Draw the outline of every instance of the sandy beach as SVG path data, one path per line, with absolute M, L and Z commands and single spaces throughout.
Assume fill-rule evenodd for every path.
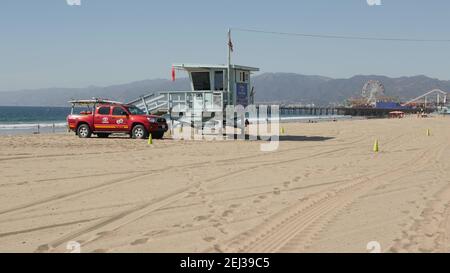
M 278 151 L 260 152 L 261 141 L 195 141 L 155 140 L 153 145 L 127 138 L 81 139 L 72 134 L 56 134 L 0 136 L 0 252 L 67 252 L 67 242 L 74 241 L 81 243 L 81 252 L 368 252 L 367 243 L 374 241 L 379 242 L 382 252 L 450 252 L 450 159 L 448 155 L 450 144 L 450 118 L 441 117 L 413 119 L 339 121 L 312 124 L 286 123 Z M 375 154 L 372 150 L 375 139 L 379 140 L 380 152 Z M 432 136 L 426 135 L 429 128 Z

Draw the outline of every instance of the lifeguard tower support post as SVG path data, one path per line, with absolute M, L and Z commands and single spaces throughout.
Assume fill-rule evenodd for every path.
M 216 112 L 224 112 L 227 105 L 241 105 L 245 107 L 250 104 L 254 104 L 254 91 L 251 82 L 251 73 L 259 70 L 258 68 L 238 65 L 213 65 L 191 64 L 174 64 L 173 67 L 178 70 L 183 70 L 188 73 L 191 87 L 191 91 L 162 91 L 154 93 L 141 97 L 129 103 L 135 105 L 149 113 L 164 115 L 168 115 L 171 120 L 183 122 L 183 119 L 190 115 L 190 120 L 194 119 L 198 121 L 206 122 L 214 116 Z M 228 78 L 228 71 L 230 71 L 230 78 Z M 229 84 L 230 90 L 227 89 Z

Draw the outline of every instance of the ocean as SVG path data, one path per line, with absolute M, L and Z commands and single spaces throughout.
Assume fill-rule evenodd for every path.
M 67 131 L 66 118 L 69 113 L 70 115 L 71 107 L 32 107 L 10 106 L 0 106 L 0 135 L 20 134 L 41 133 L 45 133 L 62 132 Z M 339 116 L 297 116 L 287 115 L 280 117 L 281 121 L 296 121 L 300 122 L 319 121 L 326 121 L 336 119 L 345 119 L 351 117 Z
M 9 106 L 0 106 L 0 134 L 34 133 L 43 133 L 56 131 L 61 132 L 66 130 L 66 118 L 72 109 L 69 107 L 31 107 Z

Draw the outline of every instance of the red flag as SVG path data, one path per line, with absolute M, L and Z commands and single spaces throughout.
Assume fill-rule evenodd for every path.
M 172 76 L 172 81 L 175 81 L 176 77 L 175 69 L 176 68 L 172 67 L 172 74 L 171 72 Z
M 233 44 L 231 38 L 231 34 L 229 31 L 228 36 L 229 39 L 228 44 L 229 48 L 232 53 L 233 51 Z

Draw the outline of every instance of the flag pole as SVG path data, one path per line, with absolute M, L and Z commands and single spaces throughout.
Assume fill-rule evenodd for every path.
M 228 52 L 227 75 L 228 75 L 227 78 L 227 104 L 229 105 L 231 104 L 230 99 L 231 101 L 231 44 L 230 46 L 231 40 L 231 30 L 229 27 L 228 32 L 228 42 L 227 44 L 228 48 Z

